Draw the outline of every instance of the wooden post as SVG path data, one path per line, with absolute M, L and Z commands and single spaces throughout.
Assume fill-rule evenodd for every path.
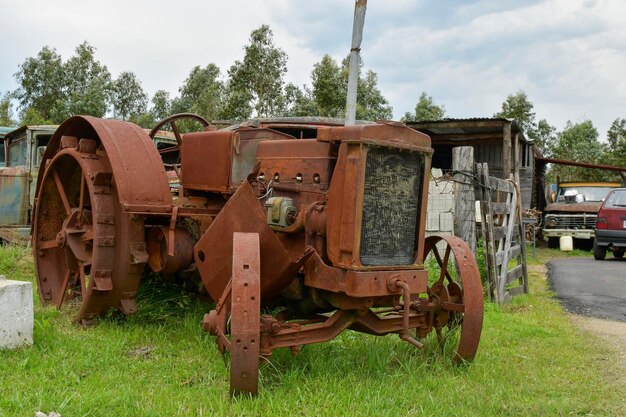
M 514 149 L 513 156 L 514 154 L 513 169 L 514 177 L 517 183 L 521 186 L 519 182 L 519 171 L 521 163 L 521 149 L 519 137 L 519 133 L 515 133 L 514 139 L 513 144 L 514 142 Z
M 474 171 L 474 149 L 470 146 L 456 147 L 452 149 L 452 168 L 455 173 L 453 178 L 455 182 L 455 197 L 454 234 L 463 239 L 475 254 L 476 249 L 476 234 L 475 211 L 475 195 L 474 186 L 472 182 L 472 175 Z
M 502 157 L 503 165 L 503 179 L 508 179 L 511 174 L 511 158 L 512 154 L 511 145 L 511 122 L 506 122 L 503 126 L 503 153 Z

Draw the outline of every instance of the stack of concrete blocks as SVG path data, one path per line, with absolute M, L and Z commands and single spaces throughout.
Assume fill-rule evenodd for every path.
M 439 234 L 453 235 L 453 222 L 455 200 L 454 191 L 455 191 L 454 182 L 451 178 L 443 177 L 441 169 L 433 168 L 431 171 L 431 178 L 429 184 L 428 206 L 427 213 L 426 236 L 436 233 Z
M 5 276 L 0 275 L 0 349 L 12 349 L 33 344 L 33 336 L 34 318 L 32 284 L 29 282 L 7 280 Z

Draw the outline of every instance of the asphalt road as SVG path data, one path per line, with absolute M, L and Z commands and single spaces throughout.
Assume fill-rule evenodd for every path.
M 607 259 L 603 261 L 595 261 L 592 256 L 588 258 L 570 258 L 554 260 L 548 263 L 550 288 L 555 291 L 567 311 L 576 314 L 626 322 L 626 258 L 620 259 L 614 258 L 611 253 L 607 253 Z

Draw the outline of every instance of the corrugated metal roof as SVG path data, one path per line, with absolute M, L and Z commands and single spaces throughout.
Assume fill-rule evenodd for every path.
M 58 125 L 25 125 L 20 127 L 13 129 L 5 133 L 5 136 L 10 137 L 17 135 L 27 130 L 49 131 L 54 132 L 58 127 Z
M 515 119 L 475 117 L 476 118 L 447 118 L 439 120 L 425 121 L 407 121 L 406 125 L 426 134 L 430 135 L 435 142 L 438 135 L 444 135 L 449 138 L 452 137 L 457 140 L 470 139 L 480 140 L 481 133 L 486 136 L 492 133 L 495 139 L 502 131 L 504 124 L 511 124 L 511 132 L 519 134 L 522 141 L 530 144 L 532 141 L 526 138 Z

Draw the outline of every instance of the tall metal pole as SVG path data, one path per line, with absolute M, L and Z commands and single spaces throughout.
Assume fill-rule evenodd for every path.
M 346 108 L 346 114 L 345 125 L 354 125 L 356 121 L 356 110 L 357 92 L 360 55 L 360 49 L 366 11 L 367 0 L 356 0 L 353 27 L 352 41 L 350 53 L 349 73 Z

